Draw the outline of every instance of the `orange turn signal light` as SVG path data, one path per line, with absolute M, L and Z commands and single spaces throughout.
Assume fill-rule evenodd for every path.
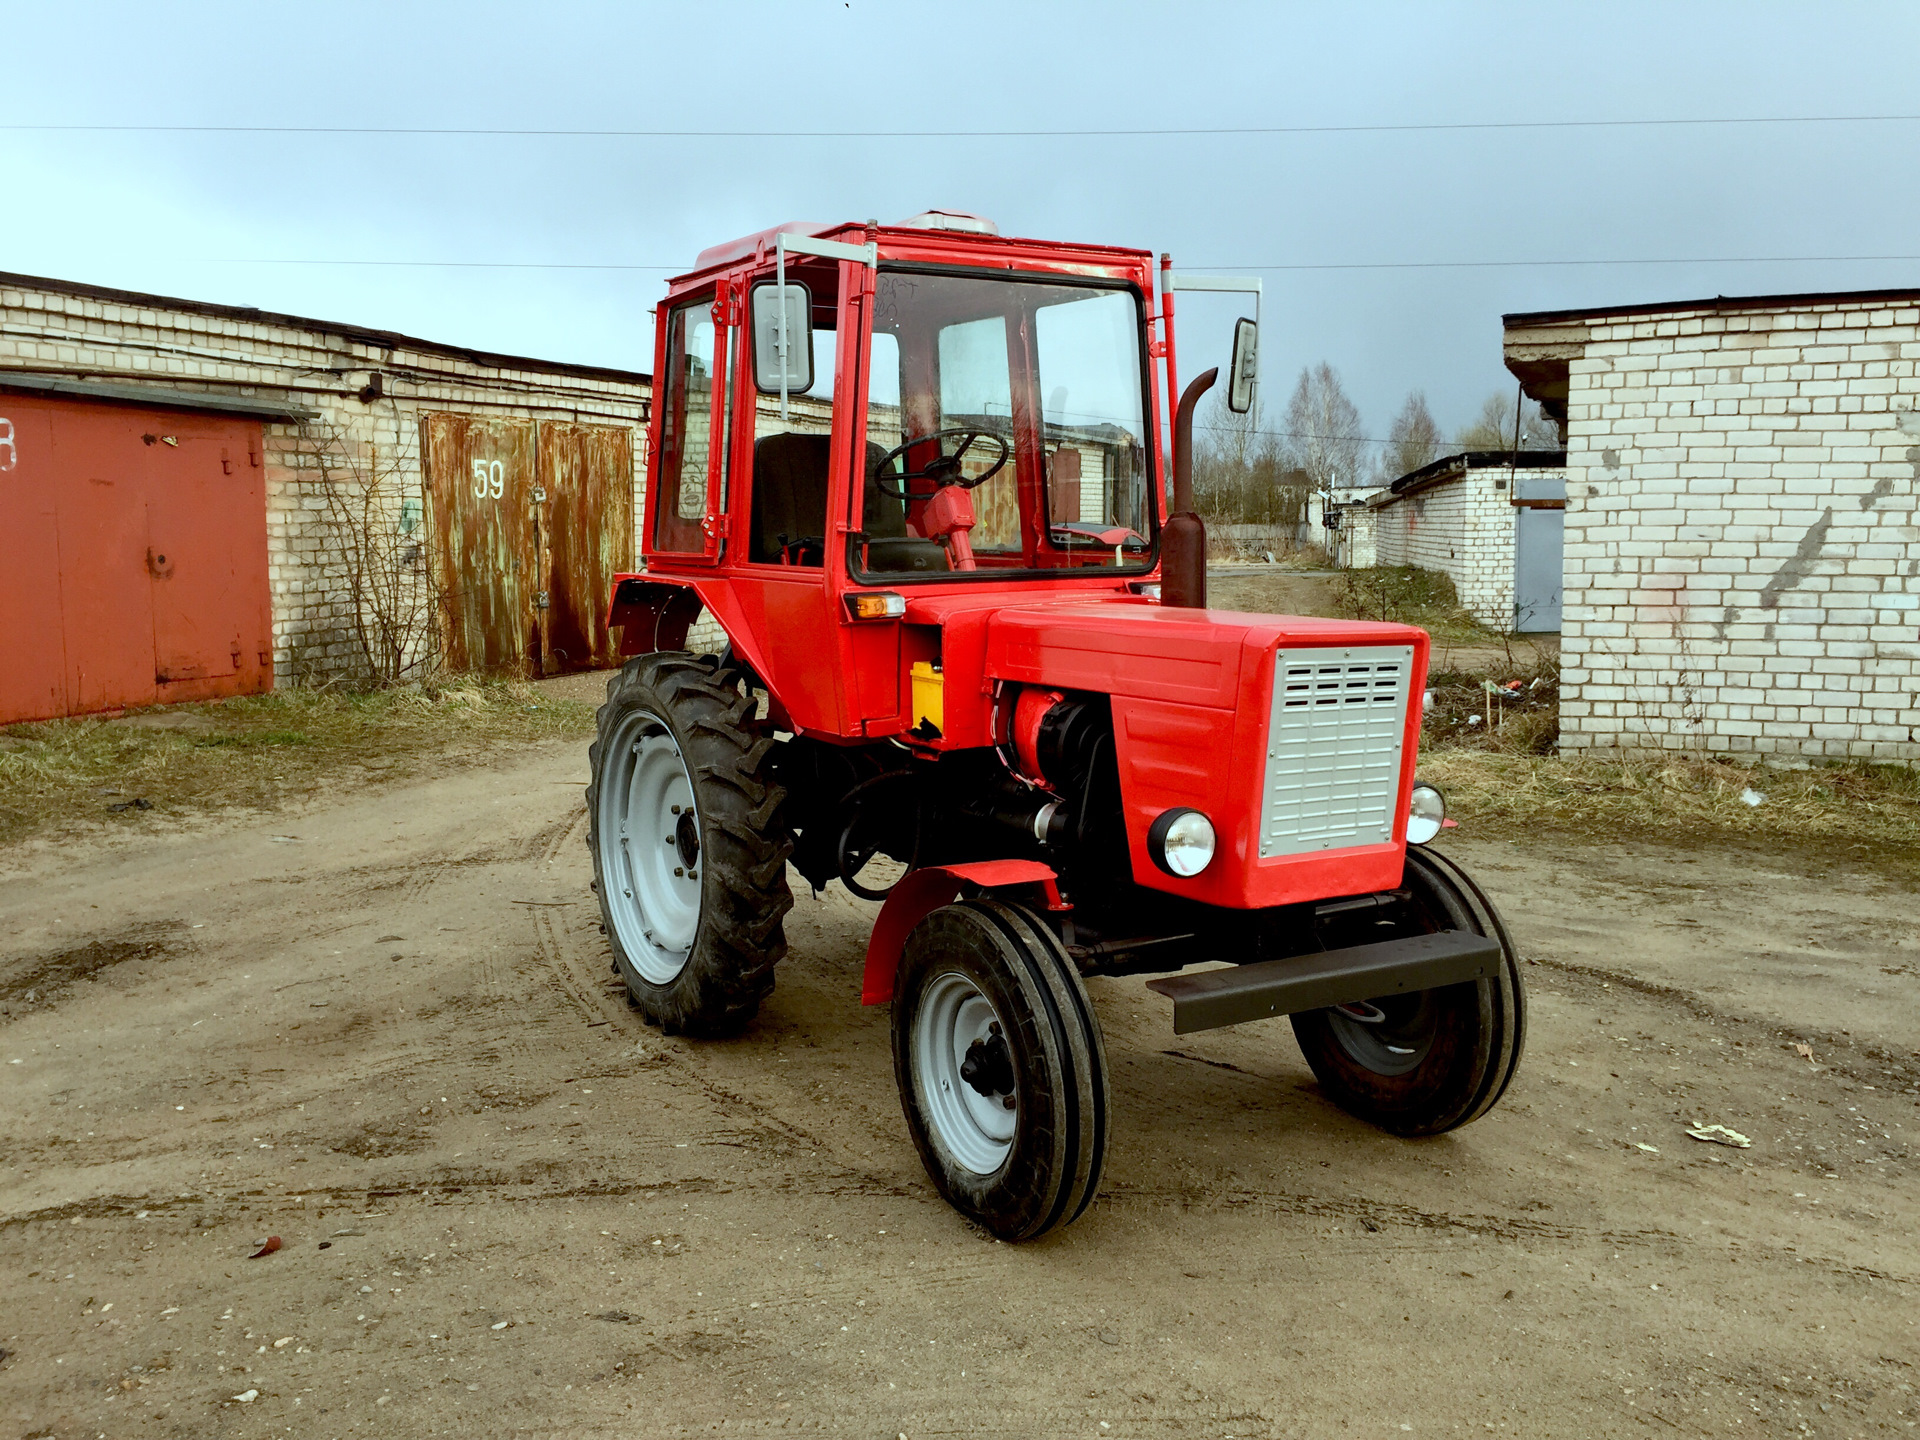
M 891 592 L 859 592 L 847 594 L 846 600 L 850 618 L 854 620 L 873 620 L 896 619 L 904 616 L 906 606 L 903 595 Z

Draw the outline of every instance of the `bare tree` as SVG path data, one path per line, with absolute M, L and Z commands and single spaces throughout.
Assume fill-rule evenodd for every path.
M 1445 450 L 1445 443 L 1437 423 L 1432 415 L 1423 391 L 1411 391 L 1390 428 L 1381 474 L 1382 484 L 1387 483 L 1418 470 L 1440 458 Z
M 1262 427 L 1258 402 L 1246 413 L 1234 414 L 1226 403 L 1225 390 L 1216 389 L 1204 402 L 1195 426 L 1194 482 L 1196 505 L 1209 522 L 1283 527 L 1297 525 L 1305 509 L 1305 489 L 1290 476 L 1284 464 L 1280 437 Z
M 330 421 L 302 424 L 298 461 L 325 500 L 330 550 L 323 567 L 339 582 L 347 609 L 346 626 L 359 652 L 365 680 L 388 686 L 433 668 L 441 657 L 441 596 L 431 564 L 421 497 L 410 485 L 411 470 L 397 452 L 382 456 L 378 445 L 358 440 Z
M 1347 395 L 1335 370 L 1324 361 L 1315 366 L 1303 369 L 1287 407 L 1283 450 L 1286 467 L 1304 471 L 1314 489 L 1329 495 L 1336 488 L 1361 485 L 1369 449 L 1358 410 Z
M 1461 450 L 1509 450 L 1515 448 L 1515 397 L 1511 392 L 1497 391 L 1485 400 L 1478 417 L 1458 433 L 1455 444 Z M 1536 402 L 1526 399 L 1521 407 L 1518 449 L 1559 449 L 1562 443 L 1558 426 Z

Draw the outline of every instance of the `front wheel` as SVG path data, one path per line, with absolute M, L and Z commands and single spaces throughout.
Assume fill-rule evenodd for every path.
M 1055 936 L 1030 912 L 995 900 L 975 900 L 949 905 L 926 916 L 908 938 L 896 980 L 891 1029 L 896 1075 L 909 1130 L 929 1175 L 947 1202 L 1003 1240 L 1028 1240 L 1078 1217 L 1098 1189 L 1107 1131 L 1108 1088 L 1102 1039 L 1080 976 Z
M 1437 1134 L 1475 1120 L 1497 1103 L 1517 1068 L 1524 1044 L 1526 997 L 1517 957 L 1492 901 L 1452 861 L 1432 851 L 1409 848 L 1402 887 L 1410 892 L 1409 917 L 1398 925 L 1399 932 L 1459 929 L 1487 936 L 1499 942 L 1502 962 L 1493 978 L 1296 1014 L 1291 1019 L 1299 1046 L 1328 1097 L 1347 1112 L 1392 1133 L 1410 1137 Z M 1394 938 L 1384 930 L 1340 937 L 1343 944 Z

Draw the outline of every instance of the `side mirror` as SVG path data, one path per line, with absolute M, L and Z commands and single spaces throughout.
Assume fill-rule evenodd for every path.
M 1251 409 L 1254 401 L 1258 359 L 1258 325 L 1253 319 L 1241 318 L 1236 322 L 1230 368 L 1228 407 L 1234 414 L 1245 414 Z
M 804 283 L 789 281 L 784 288 L 769 281 L 752 286 L 751 299 L 756 389 L 762 394 L 806 393 L 813 384 L 811 321 L 812 305 L 810 293 Z M 782 364 L 781 315 L 785 312 L 785 365 Z

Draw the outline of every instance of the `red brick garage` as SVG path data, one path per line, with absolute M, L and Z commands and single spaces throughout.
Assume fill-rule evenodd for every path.
M 0 724 L 128 707 L 267 691 L 273 678 L 261 420 L 256 417 L 0 390 L 0 711 Z

